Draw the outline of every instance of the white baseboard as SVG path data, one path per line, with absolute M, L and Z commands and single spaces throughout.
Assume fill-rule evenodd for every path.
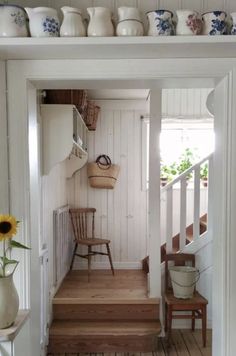
M 142 269 L 142 265 L 141 262 L 113 262 L 114 269 Z M 109 262 L 93 262 L 92 265 L 92 269 L 110 269 L 110 265 Z M 75 261 L 73 268 L 73 270 L 87 269 L 87 263 L 84 263 L 79 261 L 77 262 Z

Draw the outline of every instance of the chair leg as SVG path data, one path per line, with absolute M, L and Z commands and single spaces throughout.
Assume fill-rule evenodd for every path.
M 207 308 L 205 304 L 203 307 L 202 305 L 202 335 L 203 343 L 203 347 L 206 347 L 206 339 L 207 323 Z
M 165 332 L 167 332 L 168 328 L 168 307 L 166 302 L 165 304 Z
M 114 270 L 112 260 L 110 249 L 108 242 L 106 245 L 107 249 L 107 251 L 108 255 L 111 268 L 113 276 L 114 274 Z
M 72 269 L 75 257 L 77 249 L 78 244 L 76 242 L 74 249 L 72 259 L 70 266 L 70 271 Z
M 171 336 L 172 320 L 172 308 L 169 304 L 168 308 L 167 319 L 167 326 L 168 334 L 168 338 L 169 340 Z
M 192 311 L 192 331 L 196 330 L 195 329 L 195 311 Z
M 91 256 L 92 258 L 91 251 L 91 246 L 88 246 L 88 282 L 90 282 L 91 267 Z

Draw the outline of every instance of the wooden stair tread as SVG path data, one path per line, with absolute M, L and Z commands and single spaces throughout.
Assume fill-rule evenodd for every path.
M 160 299 L 158 298 L 138 298 L 132 299 L 134 298 L 113 298 L 115 299 L 99 298 L 90 299 L 82 298 L 72 298 L 68 297 L 64 298 L 58 297 L 54 297 L 53 300 L 53 304 L 121 304 L 119 305 L 126 304 L 160 304 Z
M 109 321 L 104 321 L 100 322 L 94 321 L 67 321 L 54 321 L 51 326 L 50 331 L 50 337 L 63 335 L 63 337 L 95 335 L 97 336 L 101 335 L 112 336 L 128 335 L 141 336 L 153 334 L 159 334 L 161 331 L 161 325 L 159 321 L 137 321 L 133 322 Z

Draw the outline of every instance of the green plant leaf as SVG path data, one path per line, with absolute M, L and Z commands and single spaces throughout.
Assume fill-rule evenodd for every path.
M 3 263 L 3 265 L 16 264 L 18 264 L 18 261 L 14 260 L 11 260 L 6 257 L 0 257 L 0 258 Z
M 30 248 L 20 243 L 13 240 L 10 240 L 10 246 L 13 248 L 18 248 L 30 250 Z

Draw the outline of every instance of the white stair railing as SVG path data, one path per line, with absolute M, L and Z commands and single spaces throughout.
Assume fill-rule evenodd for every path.
M 193 228 L 193 241 L 199 240 L 200 236 L 200 185 L 201 181 L 200 174 L 201 166 L 208 162 L 208 202 L 209 200 L 210 189 L 209 189 L 211 178 L 213 162 L 213 155 L 212 153 L 207 156 L 188 169 L 165 186 L 161 188 L 161 195 L 166 194 L 166 213 L 165 211 L 166 219 L 166 228 L 164 229 L 166 236 L 165 235 L 166 248 L 166 252 L 169 253 L 173 252 L 172 242 L 173 238 L 173 209 L 180 209 L 180 213 L 179 230 L 180 237 L 179 244 L 180 250 L 184 249 L 187 243 L 186 237 L 187 219 L 187 193 L 188 183 L 187 183 L 189 175 L 194 175 L 194 179 L 191 188 L 193 191 Z M 173 198 L 173 188 L 176 184 L 180 184 L 180 205 L 177 207 L 175 206 Z M 208 226 L 210 221 L 211 217 L 209 216 L 211 213 L 208 208 L 207 214 Z

